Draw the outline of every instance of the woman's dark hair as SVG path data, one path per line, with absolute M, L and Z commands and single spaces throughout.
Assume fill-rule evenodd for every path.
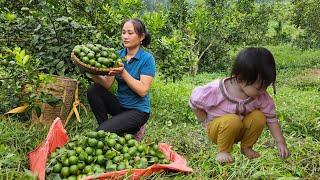
M 272 83 L 274 87 L 276 79 L 276 70 L 275 61 L 273 56 L 271 52 L 265 48 L 260 48 L 250 47 L 240 51 L 235 60 L 232 69 L 231 73 L 231 77 L 235 77 L 238 81 L 246 83 L 246 85 L 250 85 L 254 83 L 258 80 L 261 81 L 261 87 L 268 87 Z
M 137 19 L 131 19 L 124 21 L 125 22 L 121 25 L 123 26 L 126 22 L 131 22 L 133 24 L 135 31 L 139 36 L 143 36 L 144 33 L 144 38 L 141 43 L 142 46 L 147 47 L 151 42 L 151 34 L 147 31 L 145 26 L 143 22 L 141 20 Z

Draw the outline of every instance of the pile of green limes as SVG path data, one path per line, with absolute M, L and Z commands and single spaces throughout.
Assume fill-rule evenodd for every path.
M 87 132 L 85 136 L 77 135 L 70 140 L 64 147 L 58 148 L 52 153 L 48 159 L 46 166 L 46 172 L 49 178 L 51 177 L 52 179 L 59 178 L 78 179 L 90 175 L 113 171 L 128 169 L 139 169 L 146 168 L 153 164 L 169 164 L 170 162 L 158 148 L 157 144 L 153 143 L 148 145 L 135 140 L 133 135 L 127 134 L 123 136 L 119 136 L 115 133 L 111 133 L 101 130 L 97 132 L 93 131 Z
M 118 63 L 124 61 L 119 56 L 117 52 L 114 48 L 111 48 L 105 47 L 100 44 L 86 44 L 82 45 L 78 45 L 74 47 L 73 51 L 77 58 L 81 60 L 84 63 L 93 67 L 104 69 L 117 66 Z

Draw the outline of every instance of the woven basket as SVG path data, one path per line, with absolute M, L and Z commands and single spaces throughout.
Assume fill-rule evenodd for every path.
M 93 67 L 89 65 L 84 63 L 80 60 L 78 59 L 74 53 L 73 51 L 71 54 L 71 59 L 73 63 L 79 67 L 87 72 L 92 73 L 90 74 L 101 75 L 107 75 L 109 72 L 109 68 L 105 69 L 104 69 Z
M 62 100 L 62 104 L 58 104 L 57 106 L 50 106 L 50 105 L 46 103 L 42 103 L 40 106 L 41 110 L 41 114 L 38 118 L 34 110 L 32 112 L 31 118 L 33 122 L 39 122 L 47 124 L 51 124 L 58 116 L 63 122 L 65 121 L 72 106 L 76 88 L 78 84 L 76 80 L 70 78 L 58 76 L 53 76 L 56 80 L 53 82 L 43 85 L 39 88 L 41 92 L 48 93 L 52 95 L 57 98 Z

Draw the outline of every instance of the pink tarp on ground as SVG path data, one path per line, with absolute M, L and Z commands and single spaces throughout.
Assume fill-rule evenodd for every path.
M 159 143 L 158 146 L 159 148 L 166 156 L 171 162 L 170 164 L 155 164 L 145 169 L 137 169 L 116 171 L 104 173 L 97 175 L 88 176 L 84 178 L 85 180 L 96 179 L 119 179 L 125 175 L 130 174 L 131 179 L 138 179 L 143 176 L 149 176 L 155 172 L 164 171 L 176 171 L 186 173 L 192 172 L 192 168 L 188 167 L 186 159 L 180 155 L 173 151 L 171 149 L 170 145 L 163 143 Z M 60 119 L 58 117 L 52 124 L 49 131 L 46 139 L 34 150 L 28 153 L 30 170 L 35 173 L 37 173 L 40 180 L 45 180 L 45 169 L 47 158 L 56 148 L 62 146 L 68 142 L 69 138 L 66 132 Z

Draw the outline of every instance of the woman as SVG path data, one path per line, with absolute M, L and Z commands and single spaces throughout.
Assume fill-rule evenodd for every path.
M 124 22 L 121 36 L 124 47 L 119 53 L 120 57 L 124 57 L 127 61 L 120 63 L 118 68 L 112 68 L 107 76 L 91 75 L 91 79 L 95 82 L 89 89 L 87 94 L 90 105 L 99 125 L 98 130 L 103 130 L 117 133 L 118 135 L 122 135 L 126 133 L 133 134 L 137 133 L 144 125 L 150 117 L 150 99 L 149 90 L 155 75 L 156 67 L 155 60 L 152 54 L 145 51 L 141 46 L 146 46 L 150 44 L 151 40 L 151 36 L 147 31 L 143 22 L 137 19 L 131 19 Z M 118 88 L 115 95 L 110 92 L 109 89 L 114 82 L 115 79 L 118 83 Z M 108 120 L 108 114 L 112 116 Z

